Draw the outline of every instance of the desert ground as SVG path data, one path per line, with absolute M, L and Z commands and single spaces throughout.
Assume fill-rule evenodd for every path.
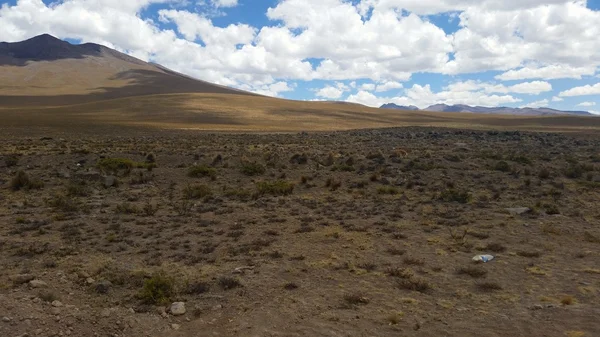
M 439 128 L 429 119 L 422 122 L 431 126 L 319 132 L 248 133 L 244 126 L 224 132 L 168 129 L 169 124 L 112 126 L 105 114 L 95 125 L 93 112 L 58 119 L 34 109 L 21 115 L 7 108 L 0 136 L 0 268 L 0 336 L 559 336 L 576 337 L 600 335 L 600 256 L 600 136 L 589 119 L 568 118 L 574 125 L 555 119 L 511 119 L 489 131 L 488 118 L 471 119 L 469 128 Z M 496 257 L 487 263 L 471 261 L 479 253 Z

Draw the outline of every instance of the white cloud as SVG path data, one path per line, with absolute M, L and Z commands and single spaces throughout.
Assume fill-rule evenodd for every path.
M 492 10 L 498 10 L 502 11 L 511 10 L 520 10 L 527 9 L 543 5 L 559 4 L 568 2 L 572 0 L 478 0 L 363 0 L 359 6 L 363 14 L 370 8 L 389 8 L 402 9 L 420 14 L 427 15 L 455 11 L 462 11 L 474 7 Z
M 504 81 L 514 80 L 531 79 L 537 78 L 549 80 L 550 79 L 556 79 L 567 78 L 580 79 L 586 75 L 593 75 L 595 72 L 595 67 L 571 67 L 567 65 L 550 65 L 541 67 L 533 66 L 529 66 L 505 72 L 502 74 L 495 76 L 496 79 Z
M 452 91 L 482 91 L 488 93 L 502 93 L 506 94 L 509 93 L 528 94 L 537 95 L 543 92 L 547 92 L 552 90 L 552 87 L 550 83 L 542 81 L 525 82 L 516 84 L 511 86 L 507 86 L 499 84 L 469 80 L 464 82 L 455 82 L 447 86 L 446 89 Z
M 556 96 L 552 97 L 552 102 L 559 102 L 564 101 L 564 99 L 560 97 Z
M 576 105 L 578 106 L 587 107 L 591 107 L 596 105 L 596 103 L 594 102 L 589 102 L 585 101 L 587 102 L 582 102 Z
M 345 91 L 337 87 L 330 86 L 326 86 L 326 87 L 320 89 L 316 91 L 316 96 L 328 99 L 339 99 L 343 94 L 344 92 Z
M 592 85 L 588 85 L 576 87 L 563 91 L 559 93 L 559 96 L 564 97 L 580 96 L 591 95 L 600 95 L 600 83 L 599 83 Z
M 396 81 L 385 81 L 387 82 L 380 83 L 376 85 L 375 91 L 380 92 L 386 92 L 394 89 L 398 89 L 403 88 L 402 84 Z
M 280 93 L 293 91 L 295 89 L 295 85 L 290 86 L 287 82 L 281 81 L 274 83 L 265 85 L 255 86 L 242 85 L 240 88 L 241 89 L 253 92 L 259 94 L 274 97 L 280 97 Z
M 548 99 L 544 99 L 542 100 L 536 101 L 520 106 L 520 108 L 533 108 L 548 107 L 549 101 Z
M 453 87 L 447 87 L 444 91 L 436 92 L 432 92 L 430 85 L 423 85 L 415 84 L 410 88 L 404 89 L 404 96 L 388 97 L 377 96 L 371 92 L 361 90 L 356 94 L 348 96 L 347 101 L 364 104 L 370 106 L 379 106 L 385 103 L 394 103 L 400 105 L 414 105 L 422 109 L 435 104 L 446 104 L 450 105 L 459 104 L 464 104 L 478 106 L 497 106 L 502 104 L 517 103 L 521 100 L 510 95 L 490 95 L 480 91 L 473 91 L 473 89 L 466 86 L 457 85 Z
M 366 91 L 371 91 L 375 90 L 376 86 L 376 84 L 372 83 L 365 83 L 360 86 L 360 88 L 361 90 Z
M 214 6 L 219 7 L 234 7 L 238 5 L 238 0 L 211 0 Z

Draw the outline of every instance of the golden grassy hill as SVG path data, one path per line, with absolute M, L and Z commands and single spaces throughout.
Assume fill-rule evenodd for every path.
M 147 126 L 169 128 L 238 131 L 269 131 L 336 130 L 414 125 L 471 128 L 489 128 L 535 130 L 590 131 L 600 129 L 600 118 L 567 116 L 545 117 L 524 117 L 454 113 L 439 113 L 377 109 L 349 103 L 292 101 L 261 96 L 197 80 L 153 64 L 147 63 L 103 46 L 92 44 L 73 45 L 48 35 L 42 35 L 23 42 L 0 44 L 0 112 L 4 126 L 25 127 L 62 127 L 96 125 Z

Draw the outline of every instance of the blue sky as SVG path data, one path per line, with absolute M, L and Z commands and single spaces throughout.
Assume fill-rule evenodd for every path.
M 100 43 L 148 61 L 152 61 L 201 79 L 278 97 L 305 100 L 341 100 L 376 106 L 389 102 L 424 107 L 438 103 L 495 106 L 544 106 L 567 110 L 600 111 L 600 5 L 600 0 L 583 1 L 555 0 L 297 0 L 66 0 L 60 1 L 10 0 L 0 2 L 0 41 L 19 41 L 45 32 L 73 42 L 85 41 Z

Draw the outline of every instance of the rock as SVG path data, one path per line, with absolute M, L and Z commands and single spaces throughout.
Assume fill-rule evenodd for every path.
M 100 294 L 104 294 L 108 293 L 112 284 L 110 281 L 106 280 L 101 280 L 97 282 L 94 287 L 95 291 Z
M 12 320 L 8 317 L 3 317 L 2 320 L 4 322 L 9 322 Z
M 100 314 L 103 317 L 109 317 L 111 314 L 111 310 L 107 308 L 106 308 L 102 310 Z
M 51 313 L 54 315 L 59 315 L 61 313 L 61 309 L 57 307 L 53 307 L 52 309 L 51 307 Z
M 61 302 L 57 300 L 54 301 L 50 304 L 54 307 L 61 307 L 63 306 L 62 302 Z
M 212 309 L 214 311 L 220 310 L 224 307 L 220 304 L 213 306 Z
M 541 304 L 538 304 L 534 305 L 530 308 L 533 310 L 539 310 L 543 309 L 543 306 Z
M 180 329 L 180 325 L 178 324 L 171 324 L 171 328 L 174 330 L 178 330 Z
M 31 274 L 16 274 L 18 275 L 13 275 L 8 278 L 15 284 L 23 284 L 35 279 L 35 276 Z
M 114 186 L 115 186 L 116 182 L 116 177 L 114 176 L 106 176 L 104 179 L 104 186 L 107 188 Z
M 79 271 L 78 273 L 77 271 L 77 276 L 82 279 L 85 279 L 90 278 L 89 272 L 88 274 L 86 271 Z
M 183 302 L 174 302 L 170 307 L 170 313 L 173 315 L 177 316 L 182 315 L 186 313 L 185 303 Z
M 515 208 L 506 208 L 507 211 L 512 215 L 520 215 L 531 212 L 531 209 L 527 207 L 519 207 Z
M 31 280 L 29 283 L 29 285 L 30 287 L 35 289 L 36 288 L 44 288 L 48 286 L 46 282 L 39 280 Z
M 93 278 L 89 277 L 86 280 L 86 284 L 89 285 L 91 285 L 95 283 L 95 280 Z

